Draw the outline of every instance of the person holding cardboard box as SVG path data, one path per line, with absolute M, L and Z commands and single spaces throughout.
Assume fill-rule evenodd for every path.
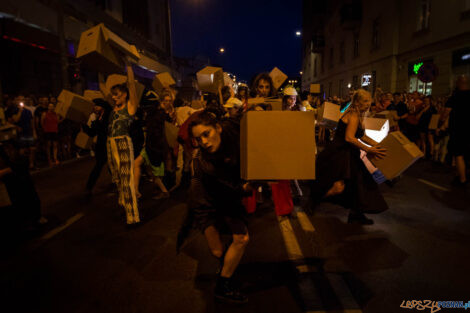
M 125 209 L 127 222 L 128 225 L 135 225 L 140 223 L 140 219 L 134 185 L 134 149 L 130 133 L 130 128 L 137 110 L 138 106 L 134 75 L 132 67 L 126 57 L 125 61 L 126 63 L 128 77 L 127 84 L 119 84 L 112 87 L 111 90 L 114 107 L 109 119 L 107 147 L 108 163 L 112 175 L 113 181 L 117 187 L 119 195 L 119 204 Z
M 377 213 L 385 211 L 388 207 L 378 188 L 378 186 L 362 161 L 359 153 L 362 149 L 371 157 L 385 157 L 385 150 L 365 136 L 364 131 L 361 127 L 361 117 L 369 110 L 372 99 L 369 92 L 361 89 L 354 93 L 351 104 L 339 121 L 333 142 L 320 153 L 317 160 L 317 178 L 312 184 L 311 195 L 314 206 L 324 200 L 329 200 L 339 204 L 351 210 L 348 219 L 348 223 L 357 223 L 365 225 L 373 224 L 373 220 L 366 217 L 363 213 Z
M 189 199 L 188 208 L 195 219 L 195 223 L 205 236 L 212 254 L 221 261 L 222 268 L 218 277 L 215 289 L 215 298 L 225 301 L 239 303 L 245 303 L 248 298 L 233 285 L 232 276 L 242 257 L 249 240 L 249 236 L 245 219 L 245 210 L 242 204 L 242 197 L 246 191 L 250 191 L 250 185 L 242 181 L 240 173 L 240 133 L 239 124 L 232 120 L 219 121 L 214 114 L 208 111 L 202 111 L 192 120 L 189 126 L 189 135 L 199 148 L 195 152 L 191 167 L 192 177 L 189 193 Z M 218 227 L 221 223 L 229 228 L 232 233 L 232 242 L 226 251 L 220 237 Z

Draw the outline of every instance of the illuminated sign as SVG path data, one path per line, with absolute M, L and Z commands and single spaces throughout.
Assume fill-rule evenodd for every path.
M 420 62 L 413 65 L 413 70 L 414 74 L 416 74 L 417 75 L 419 70 L 424 63 L 422 62 Z
M 371 74 L 364 74 L 363 76 L 362 74 L 361 86 L 369 86 L 371 84 L 371 80 L 372 76 Z
M 461 57 L 461 60 L 469 60 L 470 58 L 470 53 L 468 54 L 466 54 Z

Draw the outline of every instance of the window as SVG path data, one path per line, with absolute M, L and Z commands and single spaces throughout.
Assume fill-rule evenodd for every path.
M 332 48 L 330 48 L 329 59 L 329 68 L 333 68 L 334 60 L 333 61 L 334 53 L 334 49 Z
M 372 23 L 372 33 L 371 44 L 371 48 L 372 50 L 380 48 L 379 47 L 379 33 L 378 35 L 379 29 L 378 31 L 379 25 L 379 21 L 377 17 Z
M 318 57 L 315 57 L 314 60 L 314 71 L 313 71 L 314 73 L 314 77 L 318 76 L 317 75 L 317 61 Z
M 353 41 L 354 39 L 353 53 L 353 57 L 356 58 L 359 56 L 359 34 L 355 33 L 357 34 L 354 34 L 354 38 Z
M 425 30 L 429 28 L 430 15 L 431 11 L 431 1 L 429 0 L 421 0 L 420 4 L 419 5 L 418 12 L 417 31 L 420 31 Z
M 339 62 L 342 64 L 346 63 L 345 62 L 345 43 L 343 40 L 340 44 L 340 57 Z

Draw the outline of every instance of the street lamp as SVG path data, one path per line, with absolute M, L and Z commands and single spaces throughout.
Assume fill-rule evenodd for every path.
M 351 83 L 348 83 L 347 87 L 350 88 L 351 88 Z
M 301 32 L 300 31 L 296 31 L 296 36 L 299 37 L 301 36 Z
M 298 72 L 301 74 L 299 75 L 303 75 L 303 72 L 302 71 Z
M 219 51 L 220 53 L 224 53 L 225 51 L 225 49 L 224 48 L 220 48 Z

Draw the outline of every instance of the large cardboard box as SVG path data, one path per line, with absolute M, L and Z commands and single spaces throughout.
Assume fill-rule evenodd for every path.
M 111 89 L 112 87 L 118 84 L 128 83 L 127 82 L 127 76 L 118 74 L 112 74 L 107 77 L 105 85 L 106 90 L 110 95 Z M 137 81 L 135 81 L 136 85 L 136 92 L 139 103 L 141 99 L 144 91 L 145 87 L 144 85 Z
M 321 84 L 310 84 L 310 93 L 313 94 L 319 94 L 321 92 L 320 85 Z
M 66 118 L 79 123 L 87 123 L 89 117 L 93 110 L 94 106 L 93 102 L 79 95 L 64 89 L 60 94 L 58 98 L 58 102 L 55 109 L 55 112 L 62 117 Z
M 324 102 L 320 107 L 317 112 L 317 120 L 319 124 L 319 125 L 324 126 L 328 128 L 334 128 L 336 127 L 338 122 L 342 115 L 341 111 L 340 110 L 340 105 L 337 105 L 333 103 L 328 102 Z
M 138 61 L 140 59 L 140 55 L 137 50 L 135 46 L 128 43 L 121 38 L 117 35 L 108 29 L 102 24 L 100 24 L 102 27 L 103 34 L 106 42 L 108 44 L 122 53 L 131 57 L 134 61 Z
M 396 131 L 390 133 L 379 145 L 386 149 L 386 155 L 383 159 L 373 158 L 370 160 L 383 174 L 388 180 L 390 180 L 400 175 L 417 160 L 423 156 L 423 154 L 419 148 L 415 144 L 411 142 L 400 131 Z
M 104 35 L 104 28 L 103 24 L 100 24 L 82 33 L 80 39 L 76 57 L 82 59 L 83 63 L 93 70 L 105 73 L 122 72 L 123 68 L 122 59 L 118 53 L 106 42 Z
M 200 90 L 217 94 L 219 89 L 223 86 L 224 82 L 223 71 L 221 67 L 214 67 L 208 66 L 197 72 L 197 77 L 198 85 Z
M 377 118 L 383 118 L 388 119 L 389 123 L 389 126 L 392 128 L 396 126 L 398 126 L 397 119 L 398 121 L 398 115 L 396 110 L 385 110 L 387 111 L 382 111 L 374 114 L 373 116 Z
M 282 111 L 282 99 L 276 98 L 266 98 L 265 101 L 265 103 L 271 106 L 271 110 L 274 111 Z
M 275 67 L 272 70 L 269 75 L 271 78 L 273 82 L 274 87 L 276 90 L 279 89 L 288 77 L 287 75 L 282 72 L 279 68 Z
M 86 150 L 90 150 L 95 139 L 89 136 L 85 133 L 83 132 L 79 132 L 76 137 L 75 141 L 75 145 L 80 148 Z
M 152 83 L 152 86 L 156 92 L 160 95 L 163 89 L 169 88 L 171 86 L 176 84 L 175 80 L 173 78 L 170 73 L 166 72 L 164 72 L 156 75 Z
M 388 134 L 390 129 L 389 124 L 389 120 L 384 118 L 383 118 L 364 117 L 362 125 L 365 131 L 366 136 L 367 136 L 372 139 L 378 143 L 380 143 Z
M 6 141 L 14 139 L 17 137 L 17 133 L 16 126 L 8 123 L 0 127 L 0 142 L 2 141 Z
M 438 127 L 440 116 L 440 114 L 433 114 L 430 121 L 428 128 L 431 130 L 436 130 Z
M 313 112 L 269 111 L 248 111 L 241 119 L 241 175 L 244 180 L 273 180 L 296 179 L 315 179 L 315 120 Z
M 102 92 L 101 91 L 93 90 L 85 90 L 83 96 L 86 99 L 90 101 L 92 101 L 95 99 L 104 99 L 104 96 Z
M 233 80 L 232 80 L 228 74 L 228 73 L 225 72 L 223 73 L 224 77 L 224 86 L 228 86 L 233 87 L 235 84 Z

